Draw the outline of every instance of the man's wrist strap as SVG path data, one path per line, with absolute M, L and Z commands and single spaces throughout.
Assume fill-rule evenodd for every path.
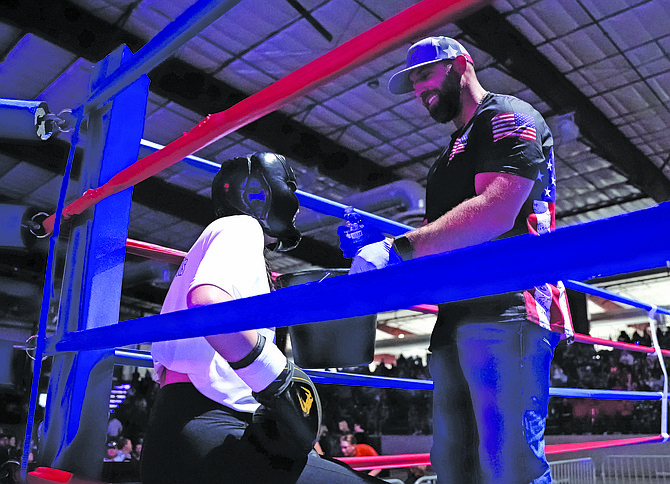
M 407 237 L 401 236 L 402 237 L 395 238 L 392 247 L 396 253 L 403 261 L 407 261 L 413 258 L 414 252 L 411 243 Z

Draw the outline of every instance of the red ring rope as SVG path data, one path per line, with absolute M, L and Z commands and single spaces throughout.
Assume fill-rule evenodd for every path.
M 347 464 L 354 469 L 360 471 L 366 471 L 376 469 L 387 469 L 426 465 L 430 465 L 430 453 L 420 453 L 418 454 L 388 455 L 357 457 L 338 457 L 334 458 Z M 546 445 L 545 454 L 550 455 L 585 450 L 637 444 L 654 443 L 666 441 L 662 435 L 645 437 L 569 444 Z M 29 474 L 34 477 L 40 478 L 47 482 L 68 482 L 72 476 L 71 473 L 45 467 L 41 467 Z
M 385 469 L 426 465 L 430 464 L 430 453 L 419 453 L 421 454 L 388 455 L 357 457 L 337 457 L 335 458 L 349 465 L 354 469 L 362 471 L 377 469 Z M 545 450 L 546 455 L 558 454 L 586 450 L 637 444 L 656 443 L 665 441 L 663 435 L 654 436 L 579 443 L 546 445 Z
M 489 2 L 485 0 L 424 0 L 361 34 L 245 99 L 225 111 L 209 115 L 191 130 L 165 147 L 139 160 L 113 177 L 101 187 L 87 191 L 63 209 L 63 218 L 81 213 L 103 199 L 138 183 L 159 172 L 221 138 L 302 96 L 314 89 L 406 43 L 411 39 L 418 37 L 477 10 Z M 44 228 L 50 235 L 55 225 L 55 216 L 51 215 L 43 221 Z
M 163 247 L 158 245 L 131 239 L 127 239 L 127 249 L 128 253 L 152 259 L 180 265 L 186 253 L 180 250 Z M 655 353 L 655 348 L 635 344 L 597 338 L 582 334 L 575 333 L 575 341 L 588 344 L 595 344 L 620 349 L 651 354 Z M 434 305 L 423 304 L 412 307 L 412 310 L 425 314 L 437 314 L 438 307 Z M 670 350 L 661 349 L 662 355 L 670 357 Z M 272 272 L 273 278 L 275 278 L 281 274 Z
M 182 262 L 187 253 L 174 249 L 163 247 L 158 245 L 132 239 L 127 239 L 126 245 L 127 249 L 127 253 L 151 259 L 170 263 L 179 266 Z

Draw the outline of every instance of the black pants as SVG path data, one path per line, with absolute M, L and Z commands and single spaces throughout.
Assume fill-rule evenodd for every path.
M 209 483 L 253 484 L 262 483 L 283 484 L 382 483 L 383 481 L 358 473 L 342 463 L 322 458 L 314 451 L 304 458 L 298 460 L 264 454 L 249 440 L 247 429 L 251 420 L 251 414 L 236 412 L 205 397 L 189 383 L 169 384 L 161 389 L 152 410 L 141 458 L 142 480 L 144 484 L 194 484 Z

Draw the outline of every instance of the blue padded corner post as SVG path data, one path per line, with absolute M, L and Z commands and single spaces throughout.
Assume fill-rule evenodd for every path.
M 102 469 L 108 418 L 108 410 L 114 361 L 113 348 L 61 354 L 54 357 L 49 384 L 47 404 L 38 458 L 39 465 L 52 467 L 71 472 L 81 478 L 99 480 Z M 72 220 L 70 232 L 58 314 L 57 338 L 74 331 L 103 327 L 118 323 L 124 260 L 132 196 L 132 187 L 104 200 Z M 79 193 L 102 185 L 118 172 L 136 161 L 143 129 L 149 79 L 143 76 L 100 108 L 91 112 L 88 118 L 85 154 L 79 179 L 71 182 Z M 95 65 L 90 87 L 92 92 L 133 55 L 127 47 L 121 47 Z

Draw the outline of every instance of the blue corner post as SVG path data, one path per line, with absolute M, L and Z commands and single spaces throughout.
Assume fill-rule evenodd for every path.
M 54 355 L 38 455 L 38 464 L 71 472 L 81 478 L 99 480 L 102 470 L 114 360 L 114 349 L 90 350 Z M 57 338 L 74 331 L 118 324 L 124 261 L 132 196 L 132 187 L 104 200 L 71 221 L 58 315 Z M 103 184 L 120 171 L 136 161 L 143 131 L 149 79 L 143 76 L 98 109 L 89 113 L 84 158 L 78 179 L 70 181 L 79 194 Z M 91 78 L 91 92 L 132 57 L 130 50 L 123 45 L 96 65 Z

